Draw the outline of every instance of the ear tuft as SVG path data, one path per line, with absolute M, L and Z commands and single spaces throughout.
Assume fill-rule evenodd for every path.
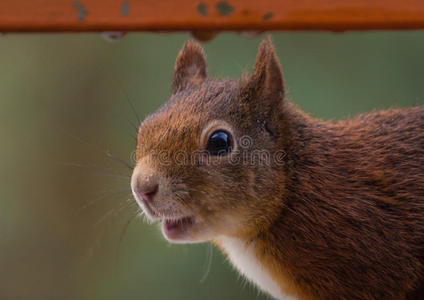
M 268 35 L 260 44 L 253 72 L 250 79 L 250 85 L 256 92 L 258 96 L 264 96 L 261 98 L 273 98 L 271 100 L 278 100 L 282 101 L 285 95 L 283 76 L 279 61 L 276 54 L 270 37 Z
M 177 57 L 174 68 L 174 73 L 172 83 L 172 92 L 173 94 L 190 86 L 197 86 L 207 78 L 206 61 L 205 55 L 203 49 L 200 44 L 194 41 L 187 41 Z

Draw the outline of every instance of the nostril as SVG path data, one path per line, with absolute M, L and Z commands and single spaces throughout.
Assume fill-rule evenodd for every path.
M 158 190 L 158 184 L 150 186 L 141 188 L 138 189 L 138 193 L 143 199 L 147 201 L 151 201 L 157 192 Z

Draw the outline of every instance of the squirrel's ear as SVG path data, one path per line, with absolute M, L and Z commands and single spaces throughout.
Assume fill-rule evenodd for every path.
M 248 83 L 251 90 L 252 88 L 258 100 L 264 101 L 278 101 L 280 102 L 284 99 L 285 93 L 284 83 L 282 71 L 270 37 L 268 36 L 260 44 L 253 72 L 250 77 Z M 275 103 L 261 103 L 263 104 L 273 105 Z
M 204 52 L 202 48 L 199 43 L 192 41 L 187 41 L 177 57 L 174 68 L 174 73 L 172 83 L 172 93 L 175 93 L 189 86 L 194 86 L 198 85 L 207 78 L 206 64 L 206 60 Z

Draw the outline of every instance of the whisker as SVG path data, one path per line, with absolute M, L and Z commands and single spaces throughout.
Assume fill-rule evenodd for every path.
M 119 263 L 119 256 L 122 244 L 124 240 L 124 238 L 131 224 L 136 218 L 139 214 L 140 215 L 139 211 L 137 211 L 131 215 L 129 219 L 125 222 L 123 229 L 121 231 L 117 248 L 116 249 L 116 255 L 115 264 L 117 270 Z
M 75 140 L 103 154 L 107 157 L 113 161 L 122 165 L 123 166 L 124 166 L 130 170 L 133 170 L 133 167 L 125 161 L 111 154 L 109 150 L 106 150 L 98 146 L 83 140 L 80 138 L 73 135 L 68 132 L 65 131 L 64 133 Z
M 125 89 L 124 89 L 121 84 L 121 90 L 124 94 L 128 103 L 130 106 L 138 122 L 138 124 L 141 124 L 141 119 L 136 110 L 128 94 Z M 136 132 L 138 132 L 138 128 L 139 127 L 134 127 L 137 129 Z
M 103 195 L 92 200 L 87 203 L 80 208 L 80 210 L 83 210 L 89 207 L 99 201 L 111 198 L 128 192 L 127 190 L 121 190 L 119 191 L 105 195 Z
M 125 134 L 135 141 L 136 143 L 137 141 L 137 136 L 127 132 L 125 132 Z
M 206 268 L 205 272 L 200 280 L 200 283 L 204 283 L 206 279 L 210 272 L 212 263 L 213 253 L 213 248 L 211 243 L 208 243 L 207 250 L 207 259 Z
M 131 176 L 115 174 L 108 174 L 92 172 L 89 174 L 105 177 L 110 177 L 122 179 L 128 180 L 131 179 Z
M 107 212 L 102 218 L 93 225 L 94 227 L 99 225 L 104 222 L 109 218 L 113 216 L 114 217 L 125 207 L 134 209 L 133 204 L 136 201 L 129 201 L 133 199 L 130 199 L 126 198 L 125 200 L 121 200 L 118 209 L 112 209 Z M 99 247 L 100 243 L 105 235 L 107 230 L 106 227 L 102 230 L 101 230 L 99 234 L 97 234 L 92 245 L 89 249 L 89 251 L 88 256 L 92 256 L 95 248 Z M 128 220 L 128 224 L 125 225 L 125 227 L 128 227 L 130 222 L 135 219 L 136 215 L 142 215 L 138 212 L 141 210 L 137 207 L 134 213 L 134 215 L 132 215 L 130 220 Z M 123 233 L 124 235 L 127 230 L 127 228 L 124 228 Z M 121 235 L 120 239 L 120 243 L 122 242 L 123 236 Z M 124 204 L 129 204 L 127 205 Z
M 137 135 L 138 133 L 138 128 L 133 122 L 129 121 L 128 121 L 131 126 L 131 128 L 132 126 L 135 131 Z
M 105 195 L 105 194 L 107 195 L 111 193 L 115 193 L 117 192 L 121 193 L 122 191 L 122 193 L 127 192 L 130 194 L 132 194 L 132 192 L 131 188 L 128 188 L 128 187 L 124 189 L 120 189 L 116 190 L 118 189 L 108 190 L 98 190 L 96 193 L 96 194 L 101 195 Z
M 92 169 L 108 171 L 114 171 L 114 173 L 108 173 L 114 175 L 130 176 L 130 174 L 125 174 L 113 168 L 108 168 L 99 166 L 92 164 L 73 163 L 71 162 L 58 162 L 58 164 L 66 166 L 75 167 L 79 168 Z
M 123 210 L 127 208 L 129 208 L 133 206 L 132 203 L 131 204 L 128 200 L 130 199 L 125 199 L 127 200 L 121 201 L 121 202 L 118 209 L 116 210 L 116 214 L 117 214 Z
M 135 108 L 135 107 L 130 98 L 121 81 L 118 76 L 116 71 L 113 72 L 113 73 L 116 81 L 118 85 L 120 90 L 124 95 L 136 118 L 139 124 L 141 123 L 141 119 Z M 135 131 L 138 132 L 138 129 Z
M 102 223 L 110 216 L 114 213 L 115 209 L 112 209 L 110 210 L 102 217 L 95 223 L 94 224 L 93 226 L 96 227 L 100 225 Z
M 128 203 L 129 203 L 128 206 L 130 208 L 134 208 L 134 207 L 138 208 L 139 212 L 141 212 L 140 208 L 137 202 L 133 199 L 127 199 Z
M 132 214 L 132 215 L 129 220 L 125 223 L 123 230 L 122 229 L 119 242 L 119 246 L 120 246 L 129 227 L 129 226 L 133 220 L 137 219 L 136 218 L 140 213 L 137 209 L 136 212 Z

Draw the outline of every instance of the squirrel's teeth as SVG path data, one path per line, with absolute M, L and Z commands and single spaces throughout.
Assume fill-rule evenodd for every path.
M 185 218 L 177 219 L 164 219 L 164 224 L 167 230 L 174 230 L 174 229 L 187 227 L 189 225 L 193 224 L 193 218 L 191 217 L 183 217 Z

